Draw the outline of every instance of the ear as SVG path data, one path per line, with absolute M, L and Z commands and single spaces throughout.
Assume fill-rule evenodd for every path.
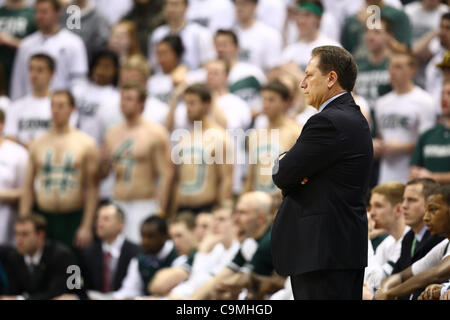
M 337 83 L 338 77 L 337 73 L 335 71 L 331 71 L 328 75 L 328 88 L 330 89 Z
M 395 210 L 395 215 L 397 218 L 401 217 L 402 213 L 403 213 L 402 204 L 403 203 L 398 203 L 397 205 L 396 203 Z

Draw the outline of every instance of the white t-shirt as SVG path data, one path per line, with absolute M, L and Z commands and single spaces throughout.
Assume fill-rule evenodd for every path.
M 290 45 L 283 50 L 281 58 L 281 63 L 287 63 L 293 61 L 304 71 L 308 63 L 312 56 L 311 54 L 313 49 L 319 46 L 330 45 L 341 46 L 339 43 L 319 33 L 318 38 L 312 42 L 308 43 L 301 41 L 295 43 Z
M 434 126 L 436 122 L 436 113 L 434 112 L 433 101 L 430 95 L 422 89 L 415 85 L 413 90 L 407 93 L 399 95 L 393 91 L 379 98 L 375 107 L 375 114 L 378 130 L 384 142 L 394 142 L 415 144 L 417 142 L 419 135 Z M 379 184 L 385 183 L 391 181 L 399 181 L 403 183 L 407 183 L 410 165 L 410 154 L 397 154 L 393 155 L 382 157 L 380 168 Z
M 188 22 L 182 29 L 179 34 L 182 40 L 184 47 L 184 53 L 181 62 L 186 65 L 189 69 L 194 70 L 199 68 L 207 62 L 216 58 L 216 52 L 213 40 L 213 36 L 210 30 L 198 24 L 199 23 Z M 171 31 L 168 25 L 163 25 L 154 30 L 151 36 L 149 43 L 149 62 L 154 71 L 162 71 L 158 63 L 156 55 L 156 46 L 163 38 L 170 34 Z
M 411 24 L 412 28 L 412 41 L 413 43 L 422 37 L 428 32 L 432 30 L 438 30 L 441 18 L 444 13 L 448 12 L 448 5 L 440 4 L 436 10 L 428 11 L 424 10 L 421 0 L 407 4 L 404 8 L 405 13 L 407 14 Z
M 170 74 L 166 74 L 159 72 L 149 78 L 147 82 L 147 90 L 149 95 L 156 98 L 162 102 L 168 104 L 175 88 L 173 82 L 172 78 Z M 206 80 L 206 69 L 189 70 L 186 76 L 185 81 L 188 85 L 196 83 L 204 83 Z
M 238 38 L 240 50 L 240 60 L 246 62 L 256 65 L 265 72 L 279 65 L 279 60 L 282 47 L 282 41 L 281 34 L 275 29 L 259 21 L 255 21 L 253 25 L 246 29 L 242 29 L 238 24 L 234 29 Z
M 373 256 L 368 256 L 369 263 L 365 270 L 365 281 L 373 288 L 379 288 L 381 282 L 391 274 L 394 266 L 401 254 L 401 246 L 403 238 L 410 229 L 407 225 L 400 239 L 396 240 L 390 235 L 383 240 L 377 248 Z
M 233 190 L 234 194 L 239 194 L 242 189 L 242 182 L 246 173 L 245 158 L 246 151 L 245 150 L 245 136 L 243 133 L 247 130 L 251 123 L 251 112 L 247 103 L 236 95 L 230 93 L 224 95 L 217 99 L 217 105 L 225 115 L 227 120 L 227 128 L 229 131 L 229 136 L 233 145 L 236 158 L 233 173 Z
M 426 256 L 412 264 L 412 273 L 414 276 L 436 266 L 440 264 L 442 260 L 450 256 L 450 247 L 448 239 L 444 239 L 432 249 L 428 253 Z
M 442 62 L 445 53 L 445 49 L 441 47 L 441 50 L 433 56 L 433 57 L 427 65 L 425 71 L 425 90 L 432 95 L 434 103 L 434 109 L 438 114 L 442 114 L 441 103 L 441 96 L 442 90 L 443 76 L 442 72 L 440 68 L 436 67 L 436 65 Z
M 285 1 L 275 0 L 259 0 L 257 5 L 256 16 L 258 20 L 267 25 L 275 29 L 279 32 L 283 32 L 284 25 L 287 17 L 287 5 Z
M 165 126 L 165 123 L 167 115 L 169 110 L 169 106 L 158 99 L 154 97 L 149 96 L 146 100 L 145 106 L 144 109 L 142 116 L 147 120 L 151 122 L 154 122 L 159 124 Z
M 219 29 L 230 29 L 234 26 L 236 18 L 234 5 L 231 0 L 190 0 L 186 14 L 186 18 L 188 21 L 195 22 L 209 29 L 214 34 Z
M 248 63 L 242 62 L 237 62 L 231 69 L 228 78 L 228 84 L 231 92 L 247 102 L 251 109 L 258 112 L 262 110 L 261 87 L 267 83 L 267 79 L 263 71 L 258 67 Z
M 28 154 L 27 150 L 18 144 L 8 140 L 4 140 L 0 145 L 0 190 L 14 189 L 21 188 L 24 183 L 25 175 L 28 159 Z M 13 238 L 12 235 L 13 219 L 16 214 L 17 207 L 4 203 L 0 203 L 0 245 L 5 244 L 11 244 Z
M 4 130 L 5 136 L 16 138 L 21 143 L 28 144 L 46 132 L 51 127 L 51 116 L 50 97 L 36 98 L 31 95 L 28 95 L 14 102 L 11 106 L 6 118 L 6 122 Z
M 79 118 L 78 125 L 79 129 L 94 138 L 98 145 L 102 144 L 103 133 L 99 130 L 101 129 L 97 124 L 96 117 L 101 105 L 115 105 L 119 103 L 120 99 L 120 94 L 118 90 L 111 85 L 105 86 L 99 86 L 89 81 L 90 82 L 84 82 L 74 87 L 73 92 L 76 102 Z
M 50 55 L 55 61 L 56 65 L 55 73 L 52 79 L 51 86 L 52 90 L 61 89 L 71 89 L 76 82 L 85 77 L 88 71 L 88 60 L 85 46 L 81 38 L 74 33 L 62 27 L 59 32 L 51 36 L 45 36 L 39 31 L 32 34 L 23 39 L 16 54 L 11 81 L 11 99 L 15 100 L 31 92 L 31 85 L 29 81 L 28 71 L 29 61 L 30 57 L 37 53 L 44 53 Z
M 123 17 L 132 9 L 133 5 L 133 0 L 94 0 L 99 12 L 101 12 L 103 16 L 105 16 L 111 25 L 113 25 L 120 21 L 122 17 Z

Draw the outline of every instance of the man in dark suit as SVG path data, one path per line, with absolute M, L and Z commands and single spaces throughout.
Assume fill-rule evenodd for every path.
M 66 293 L 71 293 L 81 297 L 82 286 L 77 288 L 75 281 L 69 281 L 71 274 L 68 270 L 68 266 L 76 265 L 76 259 L 70 249 L 59 243 L 48 240 L 46 240 L 46 223 L 45 218 L 34 214 L 19 218 L 15 225 L 15 237 L 17 250 L 9 250 L 4 257 L 6 274 L 8 274 L 8 296 L 1 296 L 0 300 L 16 300 L 20 299 L 43 300 L 52 299 Z M 81 285 L 81 281 L 77 282 Z
M 406 185 L 403 197 L 403 201 L 402 205 L 404 218 L 407 225 L 411 227 L 410 231 L 404 235 L 401 245 L 401 253 L 399 258 L 393 268 L 392 274 L 398 273 L 404 270 L 414 263 L 422 258 L 433 248 L 445 238 L 443 235 L 431 235 L 425 224 L 423 219 L 425 214 L 425 200 L 433 191 L 439 187 L 439 183 L 429 178 L 418 178 L 409 181 Z M 399 297 L 399 300 L 417 299 L 422 290 L 418 290 L 411 296 L 407 296 Z
M 367 250 L 368 226 L 365 199 L 368 189 L 370 169 L 373 157 L 373 148 L 369 125 L 351 96 L 357 74 L 357 68 L 352 56 L 344 49 L 334 46 L 323 46 L 314 49 L 301 84 L 307 104 L 314 106 L 320 112 L 310 118 L 303 128 L 301 135 L 292 149 L 280 157 L 273 170 L 273 181 L 282 191 L 284 197 L 277 214 L 272 228 L 271 245 L 274 265 L 278 273 L 283 276 L 290 276 L 295 299 L 362 299 L 364 269 L 367 264 Z
M 125 221 L 124 213 L 116 205 L 108 204 L 99 208 L 97 217 L 96 232 L 99 239 L 94 242 L 91 246 L 82 253 L 83 261 L 83 274 L 87 289 L 105 293 L 118 290 L 121 286 L 122 282 L 126 275 L 129 263 L 139 252 L 139 247 L 126 239 L 122 233 Z

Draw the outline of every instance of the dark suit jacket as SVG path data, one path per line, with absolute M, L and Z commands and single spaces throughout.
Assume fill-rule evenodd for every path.
M 274 221 L 271 238 L 271 244 L 274 266 L 280 275 L 296 275 L 316 270 L 345 269 L 361 269 L 367 265 L 367 250 L 368 226 L 365 199 L 368 188 L 370 169 L 373 158 L 373 146 L 368 123 L 348 92 L 328 104 L 323 111 L 313 116 L 307 121 L 297 142 L 273 168 L 273 181 L 282 190 L 284 198 Z M 308 184 L 300 185 L 303 178 L 309 178 Z
M 24 257 L 15 251 L 11 252 L 7 260 L 9 277 L 8 276 L 10 286 L 9 295 L 23 295 L 25 298 L 33 300 L 44 300 L 51 299 L 65 293 L 73 293 L 78 294 L 79 292 L 69 290 L 67 284 L 68 277 L 72 274 L 67 272 L 70 265 L 77 265 L 76 259 L 70 249 L 59 243 L 47 240 L 45 244 L 42 257 L 32 276 L 29 272 Z
M 427 230 L 424 235 L 421 241 L 417 243 L 414 255 L 411 258 L 411 251 L 413 240 L 415 236 L 414 231 L 410 230 L 404 237 L 402 241 L 401 254 L 395 265 L 393 269 L 392 274 L 398 273 L 404 270 L 410 266 L 415 262 L 419 260 L 425 256 L 432 248 L 446 238 L 444 236 L 440 235 L 431 236 L 429 231 Z M 417 299 L 417 298 L 423 290 L 421 289 L 413 293 L 413 298 Z M 399 300 L 409 300 L 410 295 L 407 296 L 399 297 Z
M 82 255 L 83 259 L 83 275 L 85 282 L 86 289 L 102 292 L 103 288 L 103 254 L 101 241 L 97 240 L 90 247 L 83 251 Z M 125 240 L 122 246 L 120 255 L 113 281 L 111 290 L 114 291 L 119 290 L 127 273 L 128 266 L 132 258 L 133 258 L 139 253 L 139 247 L 127 240 Z

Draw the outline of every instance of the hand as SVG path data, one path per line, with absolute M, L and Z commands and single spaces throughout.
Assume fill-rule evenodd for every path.
M 75 244 L 76 247 L 82 249 L 87 248 L 91 243 L 93 239 L 93 233 L 91 229 L 91 228 L 81 226 L 77 231 L 76 233 Z
M 433 178 L 433 173 L 425 168 L 418 168 L 416 171 L 417 178 Z
M 448 290 L 446 290 L 440 298 L 440 300 L 450 300 L 450 289 Z
M 61 295 L 56 297 L 51 300 L 79 300 L 78 296 L 73 294 L 63 294 Z
M 18 39 L 6 33 L 2 32 L 0 32 L 0 45 L 2 45 L 16 48 L 19 46 L 20 42 Z
M 223 240 L 223 235 L 218 234 L 214 234 L 210 233 L 212 234 L 207 234 L 204 238 L 200 243 L 198 247 L 198 251 L 201 252 L 207 253 L 211 251 L 215 246 L 216 245 Z
M 376 291 L 374 296 L 374 300 L 391 300 L 394 298 L 388 294 L 388 292 L 382 289 L 380 289 Z
M 364 281 L 363 290 L 363 300 L 372 300 L 374 295 L 373 294 L 372 288 L 370 288 L 368 284 L 365 282 Z
M 440 296 L 440 292 L 443 286 L 439 284 L 433 284 L 428 286 L 427 286 L 425 290 L 422 292 L 418 298 L 418 300 L 439 300 Z

